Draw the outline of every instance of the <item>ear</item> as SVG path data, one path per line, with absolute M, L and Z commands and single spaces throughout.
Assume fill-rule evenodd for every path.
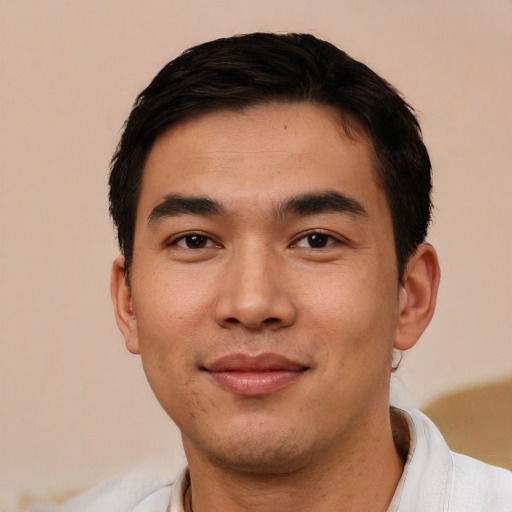
M 407 350 L 415 344 L 430 322 L 434 312 L 435 308 L 440 277 L 440 271 L 438 259 L 435 249 L 429 244 L 424 243 L 420 245 L 408 261 L 399 293 L 399 308 L 398 321 L 394 344 L 394 348 L 401 350 Z
M 134 354 L 140 354 L 137 326 L 137 320 L 132 307 L 132 301 L 131 290 L 126 280 L 126 272 L 124 264 L 124 257 L 119 257 L 114 262 L 112 266 L 111 281 L 110 289 L 113 303 L 116 321 L 119 328 L 125 339 L 127 350 Z

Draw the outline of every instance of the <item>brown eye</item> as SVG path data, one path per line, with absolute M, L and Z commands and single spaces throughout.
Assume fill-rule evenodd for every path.
M 294 245 L 297 247 L 306 248 L 321 249 L 340 242 L 339 240 L 332 236 L 324 233 L 318 232 L 311 232 L 297 240 L 297 241 Z
M 206 236 L 198 234 L 191 234 L 182 237 L 176 240 L 174 244 L 180 247 L 190 249 L 199 249 L 212 246 L 215 244 Z
M 327 235 L 319 233 L 312 233 L 307 236 L 307 241 L 310 247 L 317 248 L 321 248 L 326 247 L 329 243 L 329 239 L 332 238 Z

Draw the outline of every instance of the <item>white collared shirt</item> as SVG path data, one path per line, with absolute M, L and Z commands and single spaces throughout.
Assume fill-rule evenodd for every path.
M 410 437 L 409 453 L 403 473 L 387 512 L 512 512 L 512 472 L 486 464 L 475 459 L 450 451 L 443 437 L 431 420 L 418 410 L 403 412 L 409 427 Z

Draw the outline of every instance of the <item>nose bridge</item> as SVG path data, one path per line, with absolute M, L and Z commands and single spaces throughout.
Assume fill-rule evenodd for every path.
M 255 240 L 233 251 L 229 262 L 226 266 L 220 293 L 216 307 L 216 314 L 217 322 L 224 326 L 241 324 L 250 329 L 275 328 L 288 325 L 294 321 L 295 315 L 295 309 L 288 289 L 286 277 L 283 271 L 281 259 L 271 246 L 260 244 Z

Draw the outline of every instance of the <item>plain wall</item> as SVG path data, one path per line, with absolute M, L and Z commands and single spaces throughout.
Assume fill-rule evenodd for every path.
M 110 265 L 117 252 L 107 209 L 108 164 L 133 100 L 162 65 L 189 46 L 212 38 L 253 31 L 307 31 L 328 39 L 367 64 L 399 88 L 417 110 L 435 170 L 435 219 L 429 239 L 438 248 L 443 272 L 437 315 L 416 348 L 405 356 L 394 387 L 397 402 L 420 405 L 445 392 L 502 378 L 512 373 L 512 235 L 511 166 L 512 3 L 508 0 L 411 1 L 353 0 L 170 0 L 0 1 L 0 294 L 0 510 L 14 508 L 22 492 L 41 495 L 91 483 L 113 472 L 144 463 L 163 465 L 174 472 L 184 463 L 176 428 L 161 410 L 147 385 L 138 358 L 127 353 L 114 322 L 108 290 Z

